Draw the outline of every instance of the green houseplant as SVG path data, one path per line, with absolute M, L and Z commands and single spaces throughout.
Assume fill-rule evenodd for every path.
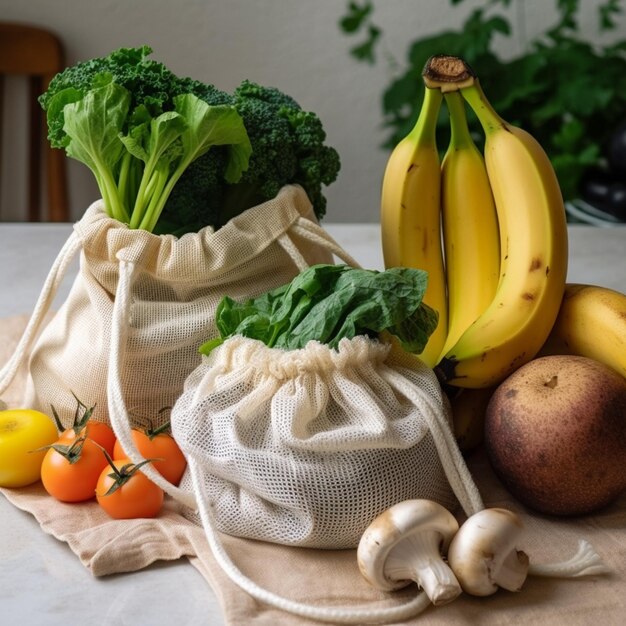
M 461 29 L 436 33 L 408 42 L 408 54 L 404 63 L 387 58 L 395 70 L 382 96 L 383 124 L 389 130 L 384 147 L 390 148 L 406 135 L 415 122 L 423 97 L 421 74 L 425 62 L 433 54 L 444 53 L 462 57 L 476 70 L 493 104 L 505 119 L 528 130 L 539 140 L 552 160 L 566 201 L 578 198 L 586 176 L 599 170 L 606 177 L 606 147 L 614 131 L 626 118 L 626 38 L 607 45 L 597 45 L 584 38 L 579 22 L 580 0 L 556 0 L 557 22 L 528 43 L 522 54 L 505 59 L 494 50 L 496 35 L 509 39 L 517 35 L 507 9 L 517 2 L 519 11 L 525 11 L 523 0 L 488 0 L 469 14 Z M 338 25 L 342 32 L 358 42 L 350 48 L 351 55 L 361 62 L 373 64 L 379 62 L 384 33 L 375 20 L 373 0 L 350 0 Z M 625 0 L 601 0 L 596 7 L 600 32 L 615 31 Z M 443 115 L 440 121 L 442 134 L 446 133 L 447 121 Z M 450 0 L 452 10 L 464 0 Z

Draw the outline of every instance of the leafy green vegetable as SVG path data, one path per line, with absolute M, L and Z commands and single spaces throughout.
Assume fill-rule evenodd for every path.
M 273 87 L 267 87 L 245 80 L 230 94 L 197 80 L 178 77 L 160 63 L 147 58 L 153 51 L 147 46 L 136 48 L 121 48 L 104 57 L 81 62 L 56 75 L 39 101 L 47 114 L 49 140 L 53 147 L 68 149 L 94 171 L 106 205 L 113 216 L 125 222 L 132 220 L 132 226 L 180 235 L 210 225 L 219 228 L 234 216 L 263 201 L 273 198 L 284 184 L 300 184 L 307 193 L 319 218 L 324 215 L 327 205 L 321 187 L 333 183 L 340 169 L 338 153 L 325 144 L 325 135 L 320 119 L 313 113 L 303 111 L 294 99 Z M 221 129 L 228 129 L 228 136 L 223 136 L 218 128 L 206 129 L 205 112 L 200 102 L 216 109 L 210 115 L 223 114 L 218 123 Z M 71 119 L 78 110 L 68 106 L 82 101 L 82 115 L 87 104 L 94 115 L 97 107 L 101 116 L 77 121 Z M 210 136 L 211 149 L 207 150 L 195 137 Z M 243 122 L 247 138 L 243 136 L 239 121 L 225 109 L 234 110 Z M 70 130 L 78 123 L 84 125 L 79 134 Z M 106 155 L 99 154 L 104 140 L 108 146 Z M 110 128 L 102 128 L 105 119 Z M 91 145 L 78 146 L 83 141 Z
M 216 323 L 220 336 L 201 345 L 200 352 L 208 354 L 230 336 L 240 335 L 260 340 L 269 346 L 288 350 L 302 348 L 312 339 L 326 344 L 336 349 L 341 339 L 364 335 L 375 337 L 384 330 L 396 336 L 405 350 L 420 354 L 437 324 L 439 314 L 422 302 L 427 283 L 427 272 L 406 268 L 392 268 L 382 272 L 373 270 L 357 269 L 342 265 L 319 264 L 304 270 L 292 282 L 252 299 L 239 303 L 228 297 L 223 298 L 216 311 Z
M 64 108 L 65 121 L 64 128 L 67 138 L 66 151 L 69 156 L 82 162 L 90 168 L 94 174 L 109 214 L 120 221 L 128 222 L 130 213 L 117 186 L 115 170 L 124 152 L 124 146 L 119 137 L 128 114 L 130 97 L 127 90 L 112 83 L 105 86 L 94 89 L 86 93 L 84 97 L 68 104 Z M 56 98 L 64 99 L 62 91 Z
M 232 106 L 222 105 L 212 106 L 190 93 L 173 97 L 174 110 L 152 117 L 145 105 L 139 105 L 134 111 L 130 110 L 131 95 L 126 88 L 115 83 L 110 73 L 97 76 L 96 85 L 79 98 L 78 90 L 61 91 L 52 99 L 54 113 L 60 109 L 55 102 L 71 99 L 63 108 L 65 149 L 68 155 L 86 164 L 94 173 L 107 210 L 111 217 L 127 223 L 130 227 L 153 231 L 176 183 L 190 164 L 214 146 L 229 144 L 231 151 L 224 175 L 226 182 L 236 183 L 247 166 L 251 147 L 242 119 Z

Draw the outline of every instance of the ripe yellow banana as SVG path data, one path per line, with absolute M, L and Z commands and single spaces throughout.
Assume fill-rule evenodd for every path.
M 546 343 L 542 349 L 540 354 L 569 354 L 588 357 L 604 363 L 626 377 L 626 294 L 605 287 L 572 283 L 566 285 L 564 295 L 558 316 Z
M 495 295 L 499 279 L 500 253 L 498 223 L 494 201 L 483 157 L 473 141 L 468 128 L 463 98 L 458 91 L 445 94 L 445 99 L 450 113 L 451 141 L 442 161 L 442 218 L 448 300 L 448 332 L 441 356 L 445 355 L 456 343 L 464 331 L 486 310 Z
M 384 173 L 381 197 L 381 230 L 384 262 L 386 268 L 403 266 L 428 271 L 428 285 L 423 301 L 439 313 L 438 325 L 420 357 L 430 368 L 436 364 L 445 340 L 447 329 L 446 287 L 443 262 L 440 223 L 440 161 L 436 145 L 436 124 L 443 96 L 439 90 L 426 89 L 422 108 L 416 124 L 410 133 L 398 143 L 390 156 Z
M 473 83 L 461 89 L 462 94 L 475 112 L 485 132 L 485 161 L 498 215 L 501 251 L 500 278 L 496 294 L 491 304 L 448 351 L 437 367 L 441 380 L 452 385 L 471 388 L 488 387 L 498 383 L 520 366 L 533 358 L 543 345 L 557 316 L 564 290 L 568 257 L 565 212 L 559 185 L 549 159 L 539 144 L 530 134 L 505 122 L 490 105 L 481 89 L 477 78 Z

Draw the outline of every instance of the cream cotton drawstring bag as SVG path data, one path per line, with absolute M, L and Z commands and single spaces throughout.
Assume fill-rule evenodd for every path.
M 420 362 L 413 368 L 402 368 L 389 355 L 390 346 L 363 336 L 341 340 L 337 351 L 314 340 L 298 351 L 270 348 L 260 341 L 236 335 L 214 350 L 191 374 L 171 414 L 172 432 L 190 464 L 190 474 L 200 481 L 209 497 L 219 530 L 233 535 L 288 545 L 333 549 L 356 548 L 364 530 L 380 512 L 400 501 L 413 498 L 433 499 L 448 508 L 456 508 L 455 492 L 466 511 L 478 511 L 479 498 L 455 444 L 439 384 L 432 370 Z
M 53 265 L 17 349 L 0 374 L 0 395 L 8 388 L 20 364 L 28 358 L 28 382 L 23 405 L 46 412 L 54 405 L 62 418 L 74 416 L 75 401 L 71 392 L 88 405 L 97 405 L 96 419 L 109 420 L 108 384 L 113 340 L 122 335 L 125 341 L 123 362 L 115 362 L 114 378 L 120 381 L 122 397 L 134 414 L 153 419 L 163 407 L 172 406 L 182 390 L 185 378 L 199 363 L 198 345 L 215 330 L 212 325 L 217 304 L 225 292 L 239 298 L 252 296 L 290 280 L 304 265 L 331 261 L 333 252 L 343 252 L 317 224 L 307 194 L 298 186 L 287 186 L 272 200 L 244 212 L 215 233 L 211 227 L 178 238 L 131 229 L 106 215 L 101 201 L 94 203 L 80 220 Z M 66 300 L 43 330 L 44 319 L 68 267 L 80 252 L 80 268 Z M 118 299 L 128 304 L 128 317 L 118 320 L 125 328 L 116 328 L 114 310 Z
M 355 548 L 368 524 L 385 509 L 405 499 L 430 498 L 450 508 L 456 508 L 455 495 L 468 516 L 483 508 L 482 500 L 456 444 L 451 428 L 449 409 L 433 371 L 417 360 L 411 366 L 388 345 L 363 336 L 340 340 L 337 351 L 313 340 L 302 349 L 289 351 L 268 347 L 260 341 L 235 335 L 216 348 L 187 378 L 184 392 L 171 410 L 172 432 L 188 460 L 188 469 L 180 488 L 193 492 L 198 513 L 191 508 L 186 515 L 201 522 L 216 560 L 231 579 L 258 600 L 301 616 L 336 623 L 364 623 L 403 619 L 422 611 L 430 602 L 423 592 L 404 605 L 386 609 L 320 607 L 294 602 L 264 589 L 240 572 L 225 551 L 217 532 L 293 546 L 333 549 Z
M 256 340 L 235 336 L 221 344 L 192 371 L 171 413 L 172 431 L 189 464 L 179 487 L 167 483 L 149 464 L 141 470 L 187 508 L 185 515 L 202 525 L 214 558 L 230 579 L 254 598 L 291 613 L 333 623 L 363 623 L 395 620 L 414 615 L 430 603 L 423 592 L 402 606 L 382 609 L 317 607 L 288 600 L 259 586 L 239 571 L 223 547 L 218 531 L 288 545 L 335 549 L 354 547 L 372 518 L 402 498 L 431 497 L 451 506 L 456 496 L 468 516 L 483 508 L 481 497 L 464 462 L 450 427 L 450 411 L 432 369 L 402 351 L 362 336 L 340 342 L 337 352 L 317 342 L 309 342 L 304 349 L 287 351 L 269 347 Z M 121 379 L 117 376 L 126 360 L 128 320 L 131 314 L 130 287 L 132 276 L 123 266 L 114 308 L 108 386 L 110 420 L 121 445 L 135 464 L 143 460 L 133 443 Z M 326 247 L 350 265 L 357 265 L 321 230 Z

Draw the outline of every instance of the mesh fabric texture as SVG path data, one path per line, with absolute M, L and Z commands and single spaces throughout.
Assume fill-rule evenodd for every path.
M 286 351 L 270 348 L 256 340 L 235 336 L 213 351 L 190 376 L 171 414 L 173 433 L 185 454 L 195 459 L 219 530 L 233 535 L 291 545 L 324 548 L 354 548 L 371 520 L 394 503 L 411 498 L 429 498 L 451 508 L 457 503 L 447 481 L 436 446 L 423 415 L 424 405 L 435 406 L 443 419 L 449 420 L 439 384 L 430 367 L 404 368 L 388 363 L 389 346 L 363 337 L 342 340 L 336 351 L 315 341 L 300 350 Z M 410 383 L 424 403 L 405 397 L 394 382 L 398 375 Z M 180 486 L 185 489 L 190 477 L 186 474 Z

